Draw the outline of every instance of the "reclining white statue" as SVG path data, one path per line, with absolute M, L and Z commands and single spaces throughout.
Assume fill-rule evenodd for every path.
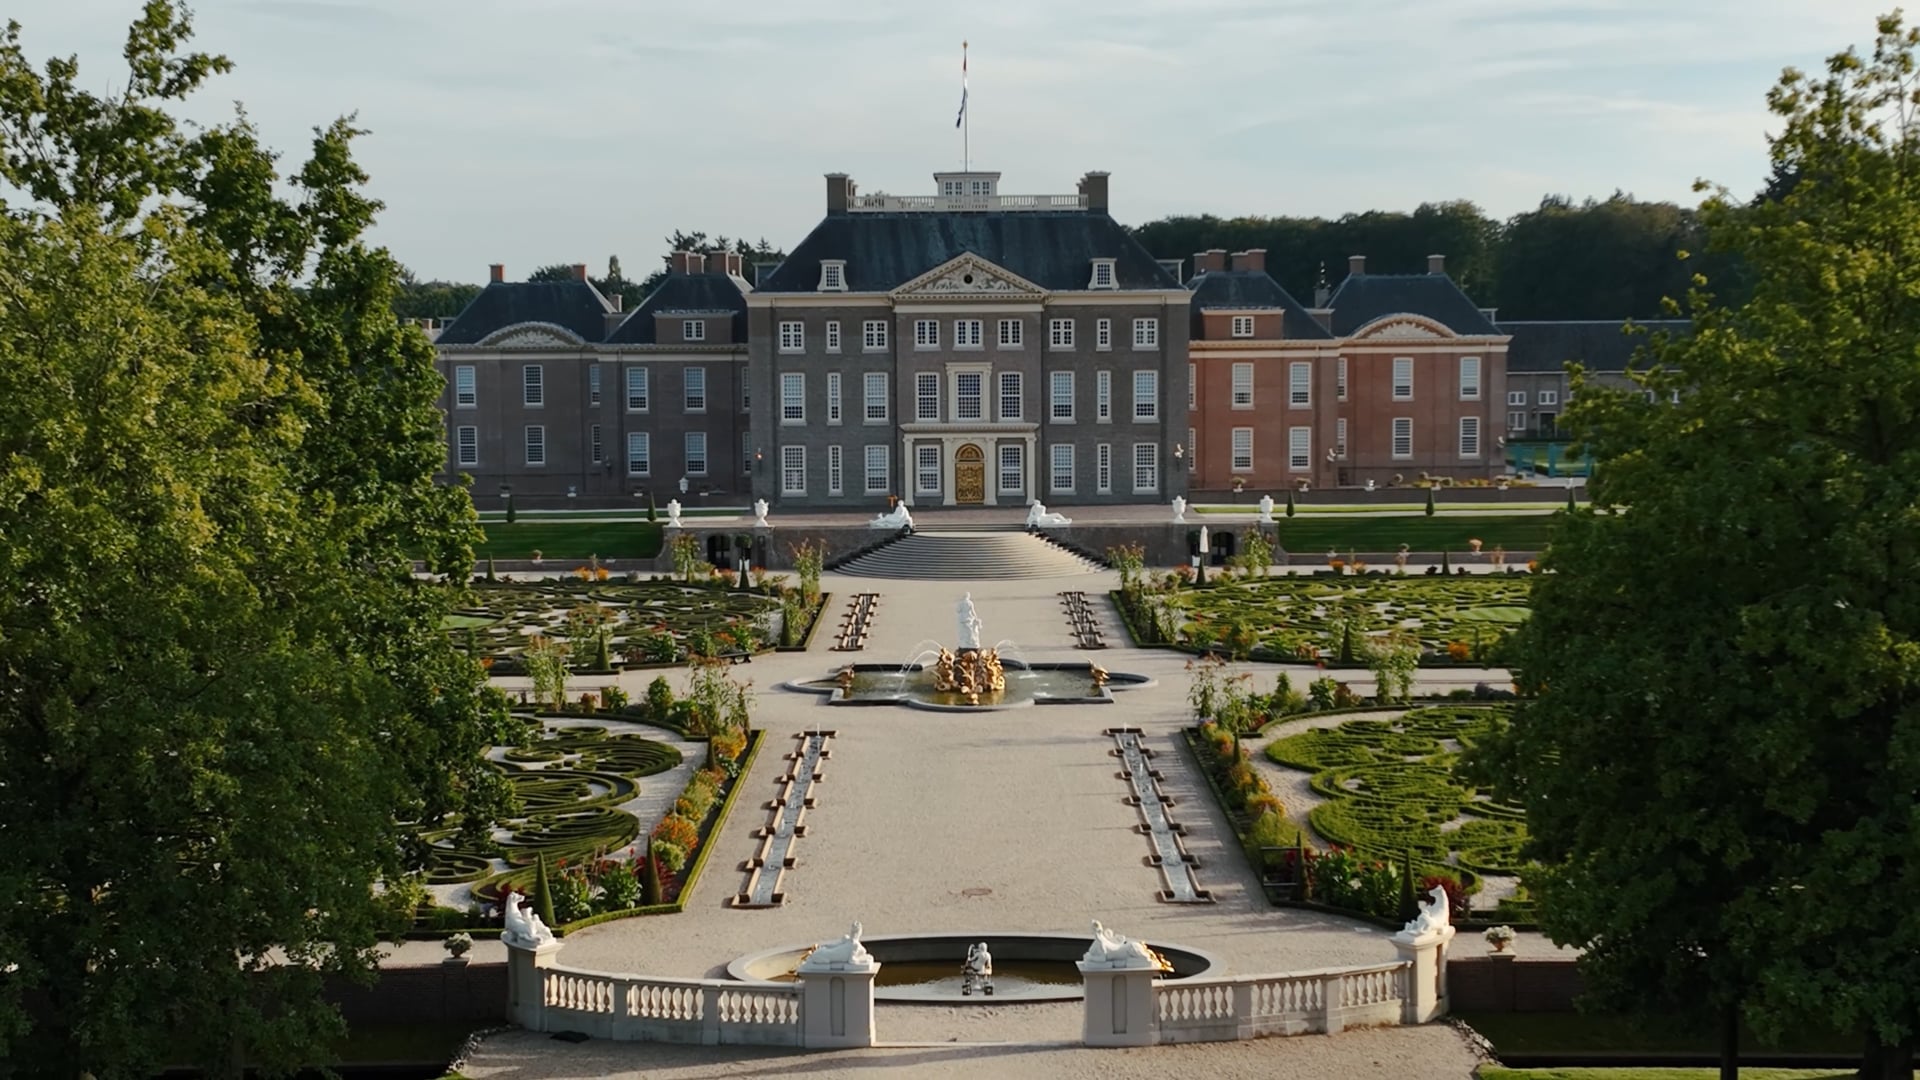
M 1429 890 L 1430 901 L 1421 901 L 1419 916 L 1403 925 L 1403 933 L 1419 934 L 1442 929 L 1450 925 L 1450 905 L 1448 897 L 1443 887 L 1436 885 Z
M 838 964 L 858 967 L 871 965 L 872 957 L 859 941 L 863 931 L 862 923 L 856 921 L 851 926 L 847 935 L 837 941 L 816 945 L 802 961 L 802 967 L 813 967 Z
M 898 529 L 904 527 L 912 527 L 913 521 L 910 511 L 905 503 L 901 502 L 887 513 L 876 516 L 870 522 L 870 528 Z
M 1031 504 L 1030 509 L 1026 522 L 1026 527 L 1030 528 L 1041 527 L 1061 527 L 1071 525 L 1071 519 L 1061 514 L 1049 512 L 1043 503 L 1037 500 Z
M 554 942 L 556 938 L 537 913 L 532 910 L 528 898 L 520 894 L 508 892 L 504 898 L 503 913 L 503 940 L 508 944 L 528 948 L 533 948 Z
M 1143 943 L 1106 929 L 1099 920 L 1092 920 L 1093 939 L 1082 961 L 1088 964 L 1107 964 L 1115 967 L 1168 969 L 1167 962 Z

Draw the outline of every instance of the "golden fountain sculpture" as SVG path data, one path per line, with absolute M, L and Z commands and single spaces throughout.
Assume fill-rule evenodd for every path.
M 937 691 L 959 693 L 970 705 L 978 704 L 980 696 L 1005 691 L 1005 677 L 997 650 L 992 648 L 963 649 L 957 653 L 942 648 L 934 670 L 934 686 Z

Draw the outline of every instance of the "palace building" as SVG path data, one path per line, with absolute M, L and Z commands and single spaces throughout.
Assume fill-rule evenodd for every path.
M 1345 279 L 1304 306 L 1268 275 L 1263 251 L 1195 253 L 1188 281 L 1179 260 L 1158 261 L 1110 213 L 1108 174 L 1087 172 L 1070 195 L 1001 194 L 998 172 L 935 173 L 933 195 L 861 194 L 847 175 L 828 175 L 823 218 L 782 263 L 747 277 L 737 254 L 674 252 L 663 283 L 632 312 L 598 292 L 581 265 L 566 283 L 511 283 L 497 264 L 484 291 L 435 339 L 447 384 L 448 476 L 470 474 L 479 505 L 506 494 L 522 507 L 629 507 L 646 498 L 737 505 L 762 497 L 779 507 L 876 512 L 894 496 L 915 507 L 1165 503 L 1177 495 L 1392 484 L 1426 473 L 1468 480 L 1505 472 L 1504 436 L 1550 431 L 1567 359 L 1625 363 L 1632 350 L 1618 323 L 1499 323 L 1464 294 L 1433 255 L 1423 273 L 1374 272 L 1356 255 Z

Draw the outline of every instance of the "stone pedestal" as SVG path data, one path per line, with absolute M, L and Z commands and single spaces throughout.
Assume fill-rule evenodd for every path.
M 554 967 L 562 944 L 556 939 L 530 948 L 511 941 L 506 942 L 508 958 L 508 1021 L 530 1031 L 545 1031 L 545 1013 L 544 970 Z
M 802 963 L 796 972 L 801 988 L 802 1045 L 808 1049 L 837 1049 L 869 1047 L 875 1043 L 874 983 L 881 965 L 878 961 L 868 960 L 847 962 Z
M 1456 930 L 1450 925 L 1417 933 L 1405 930 L 1395 934 L 1390 939 L 1401 960 L 1410 962 L 1403 1024 L 1424 1024 L 1445 1016 L 1450 1008 L 1447 981 L 1447 953 Z
M 1162 973 L 1155 967 L 1121 967 L 1110 964 L 1081 961 L 1077 964 L 1084 982 L 1083 1042 L 1088 1046 L 1105 1047 L 1151 1046 L 1158 1042 L 1155 981 Z

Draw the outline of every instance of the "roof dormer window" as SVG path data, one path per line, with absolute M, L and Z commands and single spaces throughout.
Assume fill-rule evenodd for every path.
M 821 264 L 821 277 L 817 291 L 846 291 L 845 260 L 823 260 Z
M 687 342 L 703 342 L 706 338 L 706 324 L 703 319 L 695 318 L 690 318 L 683 321 L 683 340 Z
M 1089 288 L 1094 289 L 1112 289 L 1116 287 L 1115 280 L 1115 260 L 1110 258 L 1094 259 L 1092 263 L 1092 273 Z

